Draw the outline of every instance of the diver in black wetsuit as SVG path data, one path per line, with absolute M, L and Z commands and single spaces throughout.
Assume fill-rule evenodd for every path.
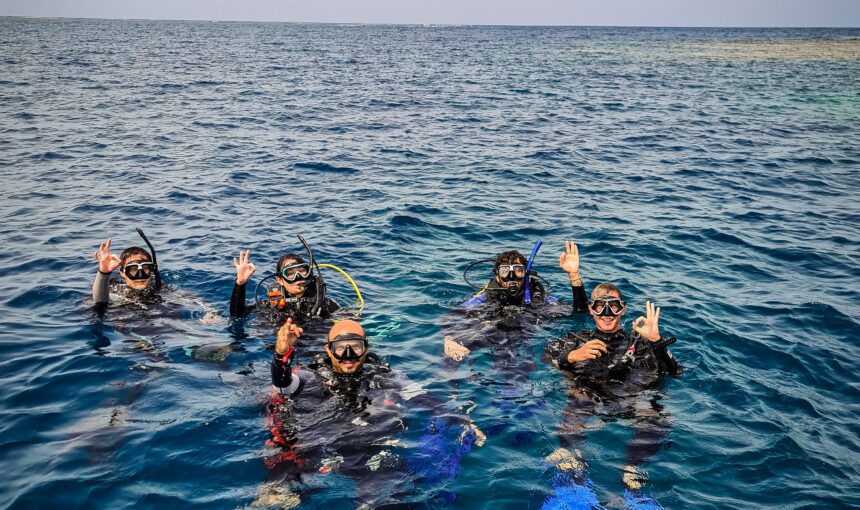
M 478 294 L 462 304 L 461 308 L 468 310 L 476 310 L 483 320 L 501 319 L 500 328 L 505 330 L 504 323 L 510 321 L 510 313 L 505 313 L 506 307 L 516 307 L 517 311 L 522 311 L 526 306 L 530 308 L 547 304 L 554 305 L 559 303 L 558 299 L 549 295 L 535 277 L 536 273 L 527 269 L 529 263 L 520 251 L 513 250 L 500 253 L 494 262 L 493 277 Z M 573 311 L 585 311 L 587 301 L 579 272 L 579 260 L 575 244 L 566 241 L 566 253 L 562 253 L 560 259 L 560 267 L 568 273 L 573 299 Z M 445 356 L 459 362 L 468 355 L 477 342 L 481 342 L 482 336 L 466 334 L 455 340 L 452 335 L 446 335 L 443 342 L 443 351 Z M 529 289 L 527 298 L 526 288 L 527 284 Z M 527 274 L 532 277 L 526 278 Z
M 266 460 L 272 481 L 261 487 L 259 499 L 252 506 L 276 506 L 288 508 L 299 504 L 301 497 L 294 486 L 315 473 L 323 474 L 336 473 L 354 478 L 358 489 L 357 501 L 370 507 L 394 503 L 409 493 L 410 485 L 419 477 L 428 478 L 433 470 L 445 469 L 445 459 L 436 457 L 418 464 L 404 457 L 399 437 L 407 427 L 404 418 L 407 403 L 412 411 L 422 409 L 436 412 L 440 406 L 439 402 L 429 397 L 420 385 L 408 382 L 402 374 L 392 370 L 374 354 L 369 352 L 370 345 L 361 326 L 353 320 L 340 321 L 330 329 L 324 351 L 308 367 L 292 369 L 292 361 L 295 357 L 295 343 L 304 331 L 289 318 L 278 332 L 274 358 L 271 363 L 272 399 L 268 416 L 272 439 L 266 444 L 277 449 Z M 456 423 L 460 453 L 468 451 L 473 444 L 482 445 L 483 436 L 466 416 L 444 412 L 444 419 Z M 440 415 L 431 422 L 441 427 Z
M 660 448 L 665 441 L 669 431 L 668 417 L 658 402 L 655 389 L 663 375 L 676 375 L 680 373 L 680 366 L 667 349 L 676 339 L 660 335 L 658 324 L 661 310 L 649 301 L 646 305 L 646 316 L 637 318 L 632 324 L 632 331 L 624 331 L 620 321 L 627 309 L 620 290 L 614 285 L 603 282 L 592 291 L 589 311 L 596 324 L 595 329 L 576 332 L 549 344 L 545 353 L 545 358 L 564 371 L 575 382 L 568 392 L 569 397 L 560 434 L 561 447 L 546 458 L 561 470 L 575 473 L 578 478 L 583 479 L 585 467 L 577 448 L 585 438 L 583 431 L 592 416 L 633 419 L 634 435 L 627 448 L 627 461 L 622 478 L 628 489 L 628 501 L 635 501 L 635 495 L 645 481 L 645 474 L 639 470 Z
M 482 379 L 479 387 L 493 387 L 495 395 L 490 404 L 494 411 L 487 417 L 492 423 L 482 423 L 482 429 L 499 430 L 510 425 L 509 419 L 497 421 L 499 416 L 513 416 L 521 420 L 526 418 L 545 405 L 544 400 L 532 398 L 531 374 L 537 369 L 531 338 L 542 321 L 568 315 L 570 309 L 559 305 L 559 300 L 551 295 L 537 280 L 537 274 L 531 267 L 534 257 L 542 243 L 538 242 L 528 259 L 516 250 L 502 252 L 493 261 L 493 277 L 478 294 L 453 310 L 442 322 L 444 334 L 444 356 L 455 362 L 461 362 L 474 350 L 480 349 L 487 354 L 483 358 L 490 361 L 492 368 Z M 561 266 L 569 275 L 575 309 L 584 309 L 586 300 L 579 276 L 578 259 L 575 267 Z M 460 403 L 464 408 L 475 409 L 470 391 L 461 391 L 463 379 L 448 375 L 447 379 L 452 391 L 452 400 Z M 515 439 L 524 443 L 531 440 L 530 432 L 524 431 Z M 479 359 L 472 359 L 469 364 L 480 363 Z M 483 372 L 470 371 L 470 377 Z M 453 364 L 449 363 L 446 368 L 453 370 Z
M 274 276 L 277 285 L 267 286 L 267 300 L 259 303 L 280 317 L 289 317 L 302 322 L 312 317 L 327 317 L 340 308 L 334 301 L 325 297 L 325 286 L 320 284 L 320 275 L 314 275 L 310 266 L 300 255 L 290 253 L 279 258 Z M 237 273 L 230 303 L 230 316 L 241 318 L 256 310 L 256 305 L 246 305 L 246 284 L 257 269 L 249 260 L 249 249 L 232 260 Z
M 110 253 L 111 239 L 104 241 L 94 253 L 94 258 L 98 261 L 99 267 L 93 283 L 92 292 L 93 300 L 98 308 L 105 309 L 109 303 L 111 292 L 125 299 L 136 301 L 150 301 L 161 288 L 161 279 L 155 256 L 155 250 L 142 230 L 138 228 L 138 232 L 152 252 L 136 246 L 125 249 L 119 257 Z M 111 274 L 118 268 L 124 283 L 116 279 L 111 279 Z

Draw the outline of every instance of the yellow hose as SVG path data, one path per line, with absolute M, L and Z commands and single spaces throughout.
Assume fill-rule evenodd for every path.
M 488 288 L 486 285 L 484 288 L 483 288 L 471 298 L 469 299 L 474 299 L 478 297 L 485 292 Z
M 331 264 L 315 264 L 320 267 L 324 267 L 336 270 L 344 276 L 352 285 L 356 293 L 358 300 L 360 304 L 360 308 L 363 308 L 365 304 L 364 300 L 358 287 L 354 280 L 343 270 L 338 267 Z

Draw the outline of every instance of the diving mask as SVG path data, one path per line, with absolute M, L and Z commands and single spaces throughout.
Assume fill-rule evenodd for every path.
M 146 280 L 151 276 L 154 266 L 153 262 L 144 262 L 137 261 L 126 263 L 123 268 L 123 272 L 126 277 L 131 280 Z
M 292 283 L 298 280 L 305 280 L 309 278 L 310 274 L 310 268 L 308 264 L 304 263 L 295 263 L 283 267 L 280 272 L 280 276 L 289 283 Z
M 506 264 L 504 265 L 499 265 L 496 270 L 499 277 L 504 280 L 521 279 L 525 277 L 525 266 L 522 264 Z
M 339 361 L 357 361 L 361 359 L 367 351 L 368 343 L 365 337 L 357 334 L 349 333 L 344 333 L 337 336 L 327 343 L 330 353 Z
M 595 315 L 603 317 L 608 316 L 614 317 L 623 314 L 626 304 L 622 299 L 612 296 L 599 298 L 594 299 L 589 303 L 589 307 Z

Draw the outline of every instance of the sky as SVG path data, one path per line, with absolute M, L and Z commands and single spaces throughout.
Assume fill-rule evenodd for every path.
M 789 26 L 860 27 L 860 0 L 0 0 L 0 16 L 76 17 L 93 18 L 213 20 L 357 23 L 538 25 L 611 26 L 713 26 L 756 27 Z

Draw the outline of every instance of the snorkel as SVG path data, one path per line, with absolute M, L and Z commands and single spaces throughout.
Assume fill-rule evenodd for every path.
M 316 270 L 316 276 L 315 280 L 316 288 L 316 293 L 314 306 L 311 310 L 311 315 L 319 315 L 322 309 L 325 297 L 325 284 L 322 278 L 319 266 L 315 262 L 312 251 L 306 241 L 301 235 L 297 235 L 297 237 L 305 249 L 308 256 L 308 263 L 311 270 Z
M 524 300 L 525 304 L 531 304 L 530 274 L 530 272 L 533 262 L 538 251 L 542 245 L 542 241 L 540 239 L 534 246 L 526 265 L 525 272 L 524 284 L 525 290 Z
M 136 230 L 139 235 L 143 240 L 147 246 L 149 248 L 152 260 L 154 276 L 155 276 L 155 289 L 160 290 L 162 285 L 162 281 L 158 267 L 156 255 L 156 251 L 154 247 L 141 228 L 137 227 Z

